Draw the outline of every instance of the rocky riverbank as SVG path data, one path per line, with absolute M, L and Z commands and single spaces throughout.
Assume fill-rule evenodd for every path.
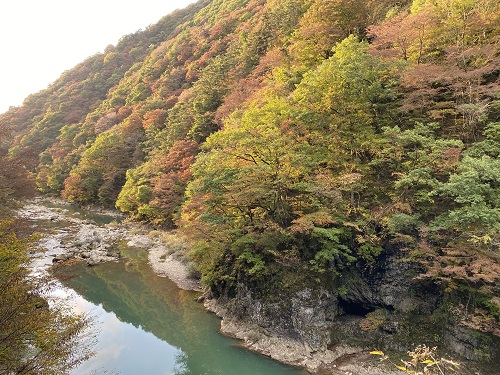
M 226 308 L 214 299 L 205 299 L 204 306 L 221 318 L 221 333 L 242 340 L 242 346 L 248 349 L 270 357 L 283 363 L 304 368 L 311 373 L 338 375 L 396 375 L 402 373 L 389 367 L 385 367 L 376 362 L 377 358 L 369 354 L 369 351 L 360 347 L 344 345 L 337 345 L 331 349 L 315 350 L 306 343 L 288 337 L 276 335 L 261 327 L 235 318 L 229 314 Z
M 221 318 L 221 333 L 241 340 L 241 346 L 287 364 L 301 367 L 312 373 L 336 375 L 394 375 L 401 374 L 391 365 L 381 364 L 375 356 L 368 354 L 374 347 L 341 344 L 342 340 L 331 343 L 330 332 L 338 331 L 355 338 L 359 332 L 360 318 L 350 325 L 334 322 L 341 309 L 353 309 L 358 301 L 351 301 L 345 306 L 338 305 L 337 297 L 327 290 L 313 291 L 303 287 L 285 301 L 266 303 L 253 296 L 251 291 L 242 286 L 239 290 L 236 300 L 215 299 L 206 295 L 202 298 L 206 308 Z M 44 198 L 29 202 L 17 212 L 19 216 L 33 220 L 49 222 L 54 229 L 40 241 L 40 248 L 45 249 L 44 255 L 34 260 L 35 267 L 46 268 L 52 264 L 77 259 L 91 266 L 103 262 L 116 261 L 120 258 L 119 243 L 124 240 L 127 245 L 148 252 L 148 262 L 156 274 L 170 278 L 181 289 L 201 291 L 201 285 L 182 256 L 186 251 L 186 241 L 174 232 L 153 231 L 144 226 L 133 223 L 123 222 L 120 214 L 112 211 L 92 211 L 108 219 L 108 224 L 98 223 L 85 214 L 75 210 L 61 199 L 48 201 Z M 357 300 L 364 301 L 379 295 L 382 302 L 393 303 L 392 296 L 405 294 L 399 289 L 408 287 L 409 280 L 402 279 L 403 269 L 399 263 L 393 268 L 389 262 L 388 270 L 394 268 L 393 272 L 386 272 L 391 278 L 386 282 L 380 281 L 382 293 L 374 292 L 362 283 L 362 278 L 353 276 L 345 283 L 357 291 Z M 377 287 L 376 283 L 369 288 Z
M 92 210 L 92 212 L 117 220 L 104 224 L 100 224 L 71 209 L 71 205 L 64 201 L 57 199 L 38 198 L 25 204 L 18 212 L 19 216 L 32 220 L 50 222 L 54 229 L 50 234 L 44 236 L 39 245 L 44 251 L 43 256 L 35 259 L 35 267 L 46 268 L 52 264 L 77 259 L 91 266 L 102 262 L 117 261 L 120 257 L 118 241 L 126 241 L 127 245 L 148 251 L 148 262 L 157 275 L 170 278 L 180 289 L 201 291 L 201 285 L 193 276 L 189 269 L 189 264 L 182 260 L 181 254 L 186 251 L 186 242 L 176 234 L 158 231 L 152 231 L 148 228 L 134 223 L 121 222 L 122 218 L 120 214 L 114 211 Z M 330 350 L 316 351 L 304 342 L 273 334 L 259 326 L 242 321 L 230 316 L 225 308 L 214 299 L 205 299 L 206 308 L 221 317 L 221 333 L 242 340 L 242 346 L 284 363 L 302 367 L 313 373 L 323 373 L 335 375 L 391 375 L 395 372 L 373 366 L 374 358 L 358 347 L 338 346 Z
M 55 263 L 61 263 L 71 260 L 81 260 L 91 267 L 103 262 L 116 261 L 120 258 L 118 242 L 125 241 L 128 246 L 148 251 L 148 262 L 156 274 L 170 278 L 180 289 L 202 291 L 201 286 L 182 257 L 186 250 L 186 241 L 173 232 L 153 231 L 146 227 L 135 223 L 123 222 L 123 218 L 118 212 L 96 209 L 89 212 L 109 218 L 110 223 L 99 223 L 78 211 L 73 210 L 73 206 L 60 199 L 37 198 L 27 203 L 18 211 L 18 215 L 36 222 L 44 221 L 55 229 L 48 235 L 44 235 L 39 245 L 44 251 L 43 256 L 35 259 L 35 267 L 46 268 Z M 221 318 L 221 333 L 241 340 L 243 347 L 270 357 L 278 361 L 307 369 L 309 372 L 336 375 L 395 375 L 398 373 L 390 369 L 381 367 L 376 363 L 376 359 L 360 347 L 338 345 L 332 348 L 318 350 L 303 340 L 296 340 L 265 329 L 258 325 L 238 319 L 215 299 L 205 299 L 205 307 L 216 314 Z
M 17 216 L 37 222 L 50 222 L 53 228 L 52 232 L 42 237 L 39 246 L 42 251 L 43 255 L 35 259 L 35 264 L 41 267 L 51 259 L 53 264 L 77 258 L 83 260 L 89 265 L 95 265 L 101 262 L 114 261 L 119 258 L 119 253 L 116 248 L 117 241 L 126 235 L 126 231 L 118 225 L 110 224 L 102 226 L 91 220 L 82 217 L 79 212 L 71 212 L 64 206 L 68 205 L 63 201 L 54 199 L 50 200 L 38 198 L 26 203 L 19 211 Z M 44 204 L 44 202 L 51 203 L 52 207 Z M 120 216 L 115 213 L 116 218 Z
M 158 275 L 169 278 L 177 284 L 179 288 L 200 291 L 201 287 L 199 281 L 192 277 L 187 264 L 182 261 L 180 255 L 186 246 L 174 234 L 151 231 L 145 227 L 134 223 L 120 222 L 123 218 L 121 214 L 114 211 L 98 209 L 92 209 L 91 212 L 110 219 L 117 219 L 106 224 L 99 224 L 95 221 L 84 217 L 80 212 L 70 210 L 70 205 L 65 201 L 58 199 L 37 198 L 28 202 L 18 210 L 18 216 L 37 222 L 43 221 L 51 223 L 54 229 L 50 234 L 44 235 L 39 245 L 43 255 L 34 259 L 35 268 L 45 268 L 54 263 L 59 263 L 75 259 L 80 260 L 91 266 L 110 261 L 117 261 L 120 257 L 118 241 L 126 241 L 127 245 L 148 251 L 148 259 L 151 266 Z

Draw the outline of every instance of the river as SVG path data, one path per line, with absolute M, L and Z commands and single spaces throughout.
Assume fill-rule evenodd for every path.
M 118 238 L 115 242 L 121 256 L 119 261 L 101 263 L 91 268 L 82 262 L 62 268 L 63 282 L 57 291 L 57 296 L 71 304 L 75 312 L 88 313 L 92 318 L 97 341 L 95 348 L 96 355 L 73 371 L 70 375 L 109 374 L 135 375 L 140 374 L 180 375 L 304 375 L 305 371 L 284 365 L 240 347 L 237 341 L 218 334 L 219 319 L 194 300 L 200 293 L 180 289 L 167 278 L 156 275 L 148 264 L 147 251 Z M 32 218 L 45 232 L 44 237 L 45 255 L 36 261 L 35 268 L 42 269 L 50 264 L 54 256 L 68 249 L 62 244 L 69 235 L 78 235 L 81 226 L 88 225 L 102 227 L 116 218 L 105 215 L 87 212 L 68 205 L 60 205 L 39 201 L 23 214 Z M 50 215 L 34 214 L 37 205 L 40 213 L 50 211 Z M 121 224 L 115 224 L 114 229 L 118 228 Z

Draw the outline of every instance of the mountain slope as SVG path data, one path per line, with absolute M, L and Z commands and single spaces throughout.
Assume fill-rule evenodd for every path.
M 334 344 L 342 329 L 331 322 L 352 315 L 360 336 L 401 347 L 420 340 L 453 348 L 468 358 L 500 360 L 493 350 L 500 334 L 500 267 L 498 262 L 500 219 L 500 133 L 499 66 L 500 10 L 497 0 L 397 1 L 323 0 L 203 1 L 168 16 L 146 30 L 123 38 L 120 42 L 69 71 L 45 91 L 30 96 L 22 106 L 0 116 L 0 129 L 11 134 L 1 143 L 11 159 L 24 164 L 43 193 L 55 193 L 80 204 L 97 203 L 117 207 L 134 218 L 167 228 L 177 227 L 190 238 L 190 255 L 208 290 L 221 301 L 227 301 L 232 315 L 268 325 L 280 334 L 298 338 L 320 351 Z M 321 294 L 317 317 L 324 322 L 303 323 L 304 316 L 281 322 L 272 310 L 276 300 L 291 301 L 306 290 L 315 291 L 302 301 L 305 306 Z M 279 307 L 294 317 L 294 304 Z M 416 316 L 421 322 L 414 331 L 409 324 Z M 262 303 L 262 311 L 251 310 L 254 303 Z

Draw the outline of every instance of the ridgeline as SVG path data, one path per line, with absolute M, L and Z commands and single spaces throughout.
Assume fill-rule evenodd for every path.
M 500 363 L 500 90 L 500 3 L 495 0 L 269 0 L 201 0 L 118 42 L 66 72 L 47 89 L 27 97 L 23 104 L 0 115 L 1 189 L 8 189 L 13 169 L 25 171 L 42 193 L 62 196 L 73 203 L 117 207 L 132 218 L 165 229 L 176 229 L 190 239 L 188 257 L 194 264 L 208 293 L 223 307 L 227 318 L 256 324 L 272 334 L 305 343 L 310 353 L 324 353 L 339 344 L 406 350 L 418 344 L 441 347 L 455 357 Z

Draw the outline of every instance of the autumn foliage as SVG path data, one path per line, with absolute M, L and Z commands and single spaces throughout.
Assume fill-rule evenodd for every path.
M 420 277 L 441 284 L 444 295 L 456 297 L 458 305 L 471 294 L 481 296 L 475 306 L 468 305 L 468 316 L 489 316 L 493 322 L 486 330 L 495 331 L 500 319 L 498 257 L 500 242 L 500 128 L 499 67 L 500 9 L 496 0 L 376 1 L 342 0 L 296 0 L 278 1 L 249 0 L 243 1 L 202 1 L 162 19 L 158 24 L 124 38 L 66 73 L 46 90 L 28 97 L 23 105 L 0 116 L 0 129 L 8 129 L 10 136 L 2 144 L 4 154 L 39 186 L 41 192 L 57 194 L 79 204 L 97 203 L 118 208 L 132 217 L 158 226 L 181 229 L 190 239 L 190 253 L 208 289 L 233 291 L 242 279 L 258 283 L 273 277 L 277 267 L 337 277 L 349 266 L 367 270 L 389 253 L 398 252 L 425 269 Z

